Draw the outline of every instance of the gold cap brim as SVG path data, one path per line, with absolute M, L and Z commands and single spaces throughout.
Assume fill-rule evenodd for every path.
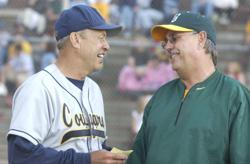
M 170 25 L 156 25 L 151 28 L 151 34 L 152 38 L 156 41 L 161 41 L 165 40 L 166 34 L 169 32 L 167 31 L 183 32 L 189 32 L 194 31 L 194 30 L 186 28 L 179 26 L 168 24 Z

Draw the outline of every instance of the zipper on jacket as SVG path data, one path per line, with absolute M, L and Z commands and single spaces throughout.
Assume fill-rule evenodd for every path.
M 179 116 L 181 112 L 182 108 L 182 106 L 186 97 L 187 97 L 189 93 L 189 91 L 185 97 L 183 96 L 182 100 L 181 98 L 181 103 L 179 108 L 175 122 L 174 126 L 175 124 L 175 127 L 178 121 L 179 117 Z
M 175 122 L 174 126 L 175 125 L 176 125 L 181 111 L 184 100 L 184 98 L 182 98 L 180 107 L 179 108 Z

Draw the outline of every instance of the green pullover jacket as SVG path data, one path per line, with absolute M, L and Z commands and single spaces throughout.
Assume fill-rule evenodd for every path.
M 185 87 L 180 79 L 173 80 L 160 88 L 154 95 L 146 107 L 143 119 L 143 124 L 137 136 L 133 147 L 133 151 L 127 160 L 127 164 L 250 164 L 250 95 L 249 90 L 238 82 L 224 75 L 216 70 L 209 78 L 204 81 L 193 86 L 190 90 L 185 98 L 183 98 Z

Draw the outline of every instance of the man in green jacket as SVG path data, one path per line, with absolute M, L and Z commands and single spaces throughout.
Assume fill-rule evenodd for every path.
M 219 72 L 216 68 L 216 59 L 217 55 L 216 46 L 216 33 L 214 27 L 208 18 L 200 15 L 187 12 L 183 12 L 175 15 L 170 24 L 160 25 L 153 26 L 151 33 L 154 40 L 158 41 L 162 41 L 162 47 L 168 52 L 173 69 L 179 74 L 179 79 L 174 80 L 161 87 L 154 95 L 146 107 L 143 120 L 143 124 L 138 134 L 133 147 L 133 153 L 128 157 L 127 164 L 250 164 L 250 94 L 249 90 L 238 82 L 230 78 Z

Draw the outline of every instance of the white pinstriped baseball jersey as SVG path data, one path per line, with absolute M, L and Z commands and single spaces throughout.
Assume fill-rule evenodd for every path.
M 72 148 L 78 152 L 89 152 L 102 149 L 102 144 L 106 138 L 106 128 L 102 95 L 99 86 L 91 79 L 86 76 L 82 90 L 78 88 L 67 79 L 59 70 L 54 63 L 28 79 L 19 87 L 14 96 L 13 107 L 13 114 L 10 127 L 8 134 L 18 135 L 28 140 L 34 144 L 40 143 L 46 147 L 50 147 L 59 150 L 65 150 Z

